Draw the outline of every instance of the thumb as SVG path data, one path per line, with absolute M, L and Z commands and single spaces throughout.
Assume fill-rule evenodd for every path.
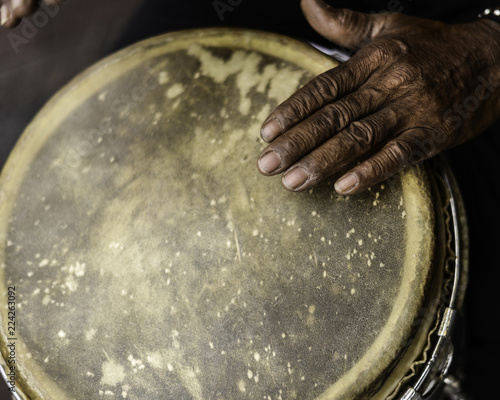
M 350 48 L 362 48 L 379 35 L 384 29 L 388 21 L 389 14 L 367 14 L 345 9 L 337 9 L 329 6 L 321 0 L 302 0 L 301 3 L 302 10 L 310 25 L 321 35 L 332 42 L 338 45 Z

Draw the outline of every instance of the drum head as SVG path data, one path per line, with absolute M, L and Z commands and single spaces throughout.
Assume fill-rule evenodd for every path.
M 337 64 L 303 43 L 266 33 L 214 29 L 174 33 L 148 40 L 109 57 L 74 80 L 48 103 L 27 129 L 7 163 L 0 181 L 0 264 L 2 301 L 8 302 L 7 287 L 16 286 L 16 391 L 33 399 L 225 399 L 360 399 L 372 396 L 388 385 L 389 376 L 403 364 L 405 370 L 424 344 L 415 333 L 425 313 L 434 254 L 434 213 L 428 175 L 420 167 L 405 173 L 400 181 L 378 185 L 360 196 L 338 197 L 330 183 L 304 193 L 288 193 L 277 179 L 259 175 L 255 160 L 265 145 L 258 136 L 260 124 L 273 108 L 313 77 Z M 2 307 L 2 349 L 9 340 L 7 307 Z

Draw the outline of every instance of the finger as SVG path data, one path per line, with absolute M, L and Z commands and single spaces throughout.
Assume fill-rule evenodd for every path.
M 402 118 L 392 107 L 388 107 L 352 123 L 345 129 L 293 165 L 283 176 L 282 183 L 287 190 L 298 191 L 307 189 L 317 184 L 340 170 L 357 159 L 379 147 L 382 142 L 392 138 L 400 129 Z
M 37 4 L 37 0 L 11 0 L 10 5 L 13 19 L 19 20 L 26 16 L 30 15 L 36 8 Z
M 437 154 L 439 150 L 436 143 L 432 140 L 429 128 L 413 128 L 403 133 L 385 145 L 377 154 L 355 167 L 339 179 L 335 184 L 335 190 L 340 194 L 355 194 L 361 192 L 378 183 L 389 178 L 406 167 L 416 164 Z
M 12 11 L 11 5 L 10 2 L 5 2 L 7 3 L 2 4 L 0 8 L 1 18 L 1 25 L 6 28 L 10 29 L 15 27 L 19 24 L 20 20 L 20 19 L 15 17 Z
M 38 5 L 38 0 L 11 0 L 11 5 L 12 15 L 15 19 L 19 20 L 33 13 Z
M 388 19 L 389 13 L 371 14 L 361 13 L 346 9 L 339 9 L 331 7 L 320 0 L 302 0 L 301 4 L 303 12 L 310 25 L 321 35 L 336 44 L 350 48 L 362 48 L 383 31 Z
M 370 87 L 364 87 L 344 97 L 339 101 L 327 105 L 317 112 L 279 137 L 266 148 L 262 153 L 258 163 L 259 171 L 265 175 L 273 175 L 278 174 L 315 149 L 351 123 L 379 109 L 386 100 L 386 95 L 381 90 Z
M 5 0 L 0 8 L 1 20 L 1 25 L 7 28 L 12 28 L 18 25 L 22 18 L 29 15 L 33 12 L 37 5 L 35 0 L 11 0 L 9 1 Z
M 12 16 L 10 8 L 8 4 L 1 4 L 0 9 L 0 17 L 1 25 L 8 28 L 10 27 L 10 23 Z
M 275 109 L 264 122 L 261 129 L 261 136 L 263 140 L 270 142 L 326 105 L 333 102 L 358 89 L 384 62 L 388 55 L 374 47 L 364 49 L 343 64 L 320 75 L 308 83 Z

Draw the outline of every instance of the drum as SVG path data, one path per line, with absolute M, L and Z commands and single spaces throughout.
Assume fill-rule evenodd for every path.
M 344 197 L 335 194 L 332 181 L 303 193 L 288 193 L 276 179 L 259 175 L 255 160 L 265 145 L 258 136 L 260 124 L 273 108 L 313 77 L 338 63 L 302 42 L 269 33 L 240 30 L 209 29 L 173 33 L 143 41 L 104 60 L 74 79 L 43 108 L 19 140 L 0 177 L 0 274 L 2 373 L 17 399 L 160 399 L 165 400 L 302 399 L 409 399 L 443 391 L 456 352 L 451 333 L 461 306 L 466 275 L 466 235 L 460 198 L 451 174 L 440 164 L 422 164 L 360 195 Z

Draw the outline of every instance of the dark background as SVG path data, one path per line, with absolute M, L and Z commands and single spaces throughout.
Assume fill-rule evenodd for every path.
M 232 0 L 231 10 L 218 12 L 212 0 L 201 1 L 141 0 L 66 0 L 64 5 L 50 12 L 38 13 L 31 17 L 34 28 L 30 30 L 25 22 L 10 31 L 0 28 L 0 168 L 25 127 L 47 100 L 70 79 L 88 66 L 105 56 L 136 41 L 169 31 L 207 26 L 237 26 L 276 32 L 325 45 L 329 45 L 309 27 L 301 14 L 298 1 Z M 472 399 L 495 398 L 494 391 L 500 369 L 497 364 L 500 354 L 496 329 L 500 322 L 496 293 L 499 283 L 498 228 L 500 224 L 498 201 L 500 179 L 497 174 L 500 144 L 498 123 L 479 137 L 447 153 L 463 194 L 469 222 L 471 254 L 469 283 L 465 306 L 466 322 L 465 330 L 466 346 L 462 352 L 466 376 L 464 386 Z M 405 13 L 454 23 L 474 21 L 479 11 L 495 3 L 487 1 L 454 1 L 402 0 L 378 1 L 332 1 L 332 5 L 352 8 L 367 12 L 400 9 Z M 0 399 L 8 399 L 8 391 L 0 383 Z M 228 0 L 220 1 L 229 5 Z

